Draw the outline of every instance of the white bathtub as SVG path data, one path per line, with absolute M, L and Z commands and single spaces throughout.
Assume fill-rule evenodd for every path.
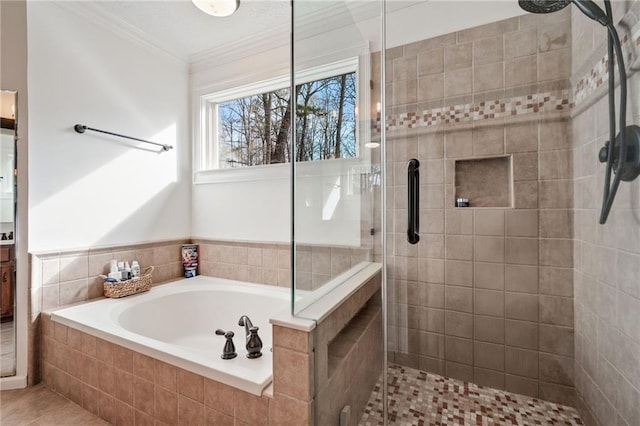
M 105 299 L 55 311 L 51 315 L 53 321 L 71 327 L 198 374 L 259 396 L 272 379 L 272 334 L 269 319 L 275 314 L 289 309 L 291 296 L 289 288 L 281 288 L 202 276 L 189 279 L 183 279 L 155 287 L 148 292 L 119 299 Z M 263 357 L 249 360 L 246 356 L 244 327 L 237 326 L 240 315 L 248 315 L 255 326 L 260 327 L 259 334 L 263 342 Z M 220 359 L 226 338 L 214 334 L 216 329 L 231 330 L 235 333 L 234 341 L 238 355 L 235 359 L 227 360 Z

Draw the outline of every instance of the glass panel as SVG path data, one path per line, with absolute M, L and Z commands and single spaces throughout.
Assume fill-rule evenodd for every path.
M 14 318 L 15 302 L 15 246 L 14 242 L 15 222 L 15 196 L 16 182 L 14 173 L 16 161 L 15 146 L 17 124 L 16 119 L 17 93 L 9 91 L 0 91 L 0 250 L 1 254 L 0 271 L 0 348 L 2 348 L 0 364 L 0 377 L 7 377 L 16 375 L 16 330 Z
M 381 2 L 375 1 L 293 1 L 293 85 L 297 92 L 292 150 L 293 189 L 292 266 L 293 313 L 316 321 L 314 373 L 314 425 L 359 424 L 384 370 L 383 319 L 380 263 L 374 250 L 381 247 L 380 194 L 380 134 L 376 126 L 381 84 L 379 63 Z

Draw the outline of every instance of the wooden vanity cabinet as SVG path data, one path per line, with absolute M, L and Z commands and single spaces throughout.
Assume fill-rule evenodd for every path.
M 13 316 L 14 294 L 14 245 L 2 245 L 0 249 L 1 268 L 0 273 L 1 286 L 0 293 L 0 320 L 10 320 Z

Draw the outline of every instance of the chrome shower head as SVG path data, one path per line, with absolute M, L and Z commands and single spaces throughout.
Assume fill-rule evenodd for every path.
M 519 6 L 526 11 L 539 14 L 550 13 L 558 11 L 568 6 L 572 2 L 569 0 L 518 0 Z

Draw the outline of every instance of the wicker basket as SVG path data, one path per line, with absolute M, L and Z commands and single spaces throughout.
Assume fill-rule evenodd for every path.
M 152 280 L 152 273 L 154 269 L 154 266 L 150 266 L 145 268 L 140 277 L 127 280 L 126 281 L 112 282 L 105 281 L 103 285 L 103 292 L 105 297 L 114 298 L 118 298 L 127 296 L 147 291 L 151 288 Z M 100 276 L 106 279 L 107 277 L 103 275 Z

